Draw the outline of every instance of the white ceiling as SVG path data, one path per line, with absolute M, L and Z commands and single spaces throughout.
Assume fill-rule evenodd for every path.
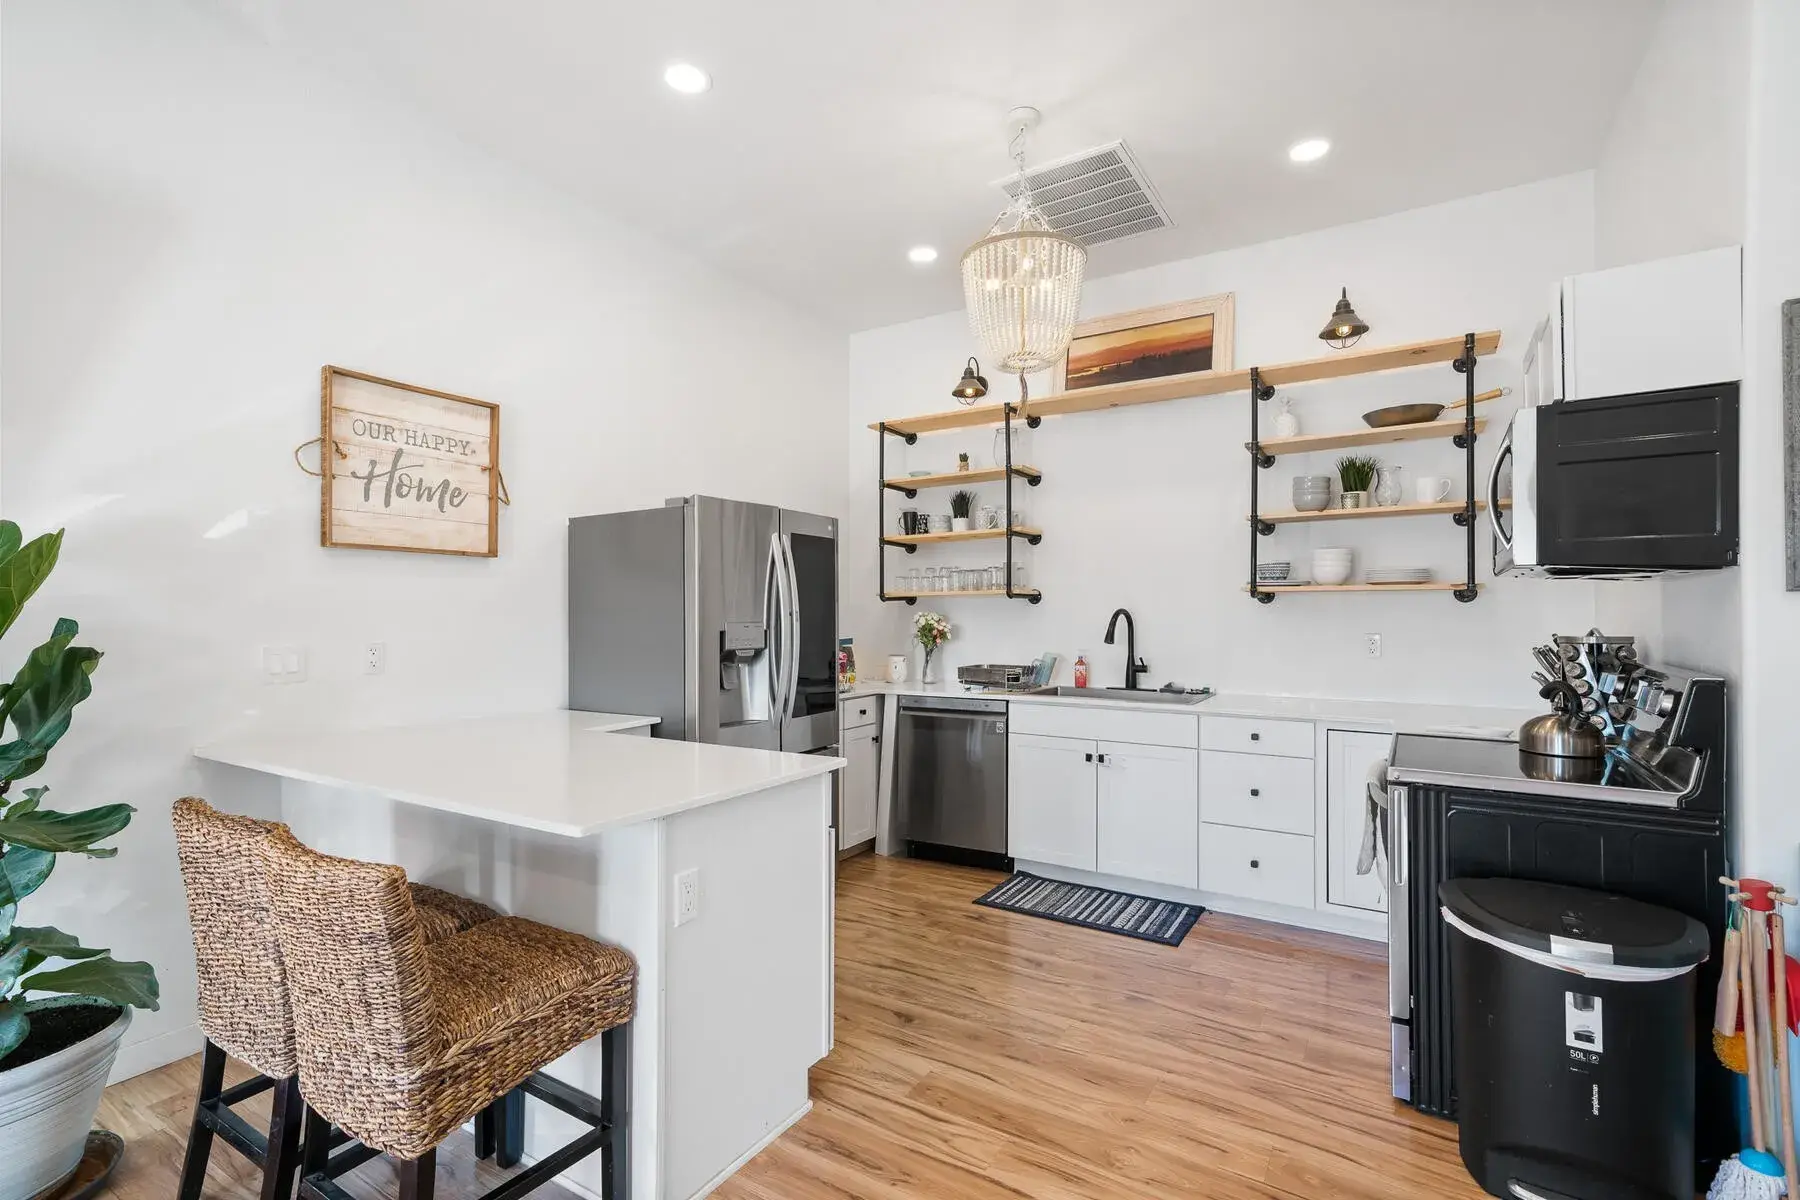
M 628 4 L 591 0 L 201 0 L 273 42 L 296 49 L 343 77 L 397 94 L 467 139 L 845 329 L 864 328 L 960 307 L 956 258 L 985 229 L 1002 202 L 992 182 L 1009 171 L 1002 117 L 1012 105 L 1035 104 L 1046 116 L 1028 151 L 1037 162 L 1124 137 L 1166 202 L 1177 227 L 1094 249 L 1089 273 L 1101 275 L 1364 218 L 1590 167 L 1661 8 L 1660 0 L 924 0 L 667 0 Z M 715 78 L 710 94 L 682 97 L 660 82 L 665 65 L 684 58 Z M 1304 168 L 1288 163 L 1286 147 L 1310 134 L 1332 139 L 1331 155 Z M 941 249 L 935 265 L 914 267 L 904 252 L 922 242 Z

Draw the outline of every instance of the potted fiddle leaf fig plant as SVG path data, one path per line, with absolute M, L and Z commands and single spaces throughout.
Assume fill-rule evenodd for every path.
M 0 690 L 0 1148 L 0 1200 L 47 1194 L 74 1172 L 82 1157 L 89 1130 L 132 1008 L 158 1008 L 158 982 L 149 963 L 114 960 L 109 950 L 84 946 L 76 936 L 51 926 L 20 924 L 21 905 L 49 878 L 61 853 L 111 859 L 118 850 L 97 845 L 127 827 L 134 809 L 122 803 L 63 813 L 42 807 L 48 788 L 15 786 L 44 767 L 49 751 L 69 729 L 74 709 L 89 694 L 100 651 L 75 644 L 77 622 L 63 617 Z M 62 530 L 24 543 L 18 525 L 0 520 L 0 636 L 54 568 L 62 545 Z

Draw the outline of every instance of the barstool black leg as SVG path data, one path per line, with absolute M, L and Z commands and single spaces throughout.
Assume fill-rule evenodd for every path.
M 332 1147 L 331 1122 L 308 1105 L 305 1114 L 300 1175 L 304 1178 L 325 1170 Z
M 496 1112 L 497 1104 L 491 1104 L 476 1115 L 474 1123 L 474 1136 L 476 1156 L 478 1160 L 486 1160 L 494 1157 L 496 1153 Z
M 601 1118 L 610 1135 L 601 1149 L 602 1183 L 602 1200 L 625 1200 L 630 1194 L 630 1119 L 630 1022 L 605 1031 L 601 1036 L 602 1074 Z
M 213 1138 L 213 1130 L 202 1118 L 203 1106 L 218 1098 L 223 1088 L 223 1075 L 227 1057 L 224 1050 L 209 1039 L 205 1043 L 200 1082 L 178 1194 L 178 1200 L 199 1200 L 203 1186 Z
M 276 1081 L 272 1101 L 272 1110 L 261 1192 L 261 1200 L 288 1200 L 292 1196 L 294 1179 L 300 1164 L 301 1126 L 307 1110 L 300 1092 L 298 1074 Z
M 399 1186 L 398 1200 L 433 1200 L 435 1177 L 435 1148 L 418 1159 L 398 1161 Z
M 525 1119 L 525 1092 L 520 1088 L 515 1088 L 489 1107 L 495 1112 L 496 1140 L 495 1162 L 502 1168 L 513 1168 L 522 1160 Z

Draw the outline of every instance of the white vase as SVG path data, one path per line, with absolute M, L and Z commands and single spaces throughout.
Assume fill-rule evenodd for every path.
M 0 1197 L 25 1199 L 53 1189 L 76 1171 L 122 1036 L 131 1021 L 131 1009 L 122 1007 L 116 1020 L 96 1034 L 46 1057 L 8 1070 L 0 1060 L 0 1148 Z M 58 998 L 32 1004 L 32 1009 L 68 1002 Z
M 953 532 L 968 532 L 971 528 L 971 519 L 967 517 L 952 517 L 951 526 Z

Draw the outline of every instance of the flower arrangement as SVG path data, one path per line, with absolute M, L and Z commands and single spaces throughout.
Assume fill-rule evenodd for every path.
M 921 675 L 922 682 L 929 683 L 935 682 L 934 659 L 936 650 L 951 637 L 951 624 L 943 614 L 932 611 L 918 613 L 914 621 L 914 637 L 923 650 L 923 669 Z

